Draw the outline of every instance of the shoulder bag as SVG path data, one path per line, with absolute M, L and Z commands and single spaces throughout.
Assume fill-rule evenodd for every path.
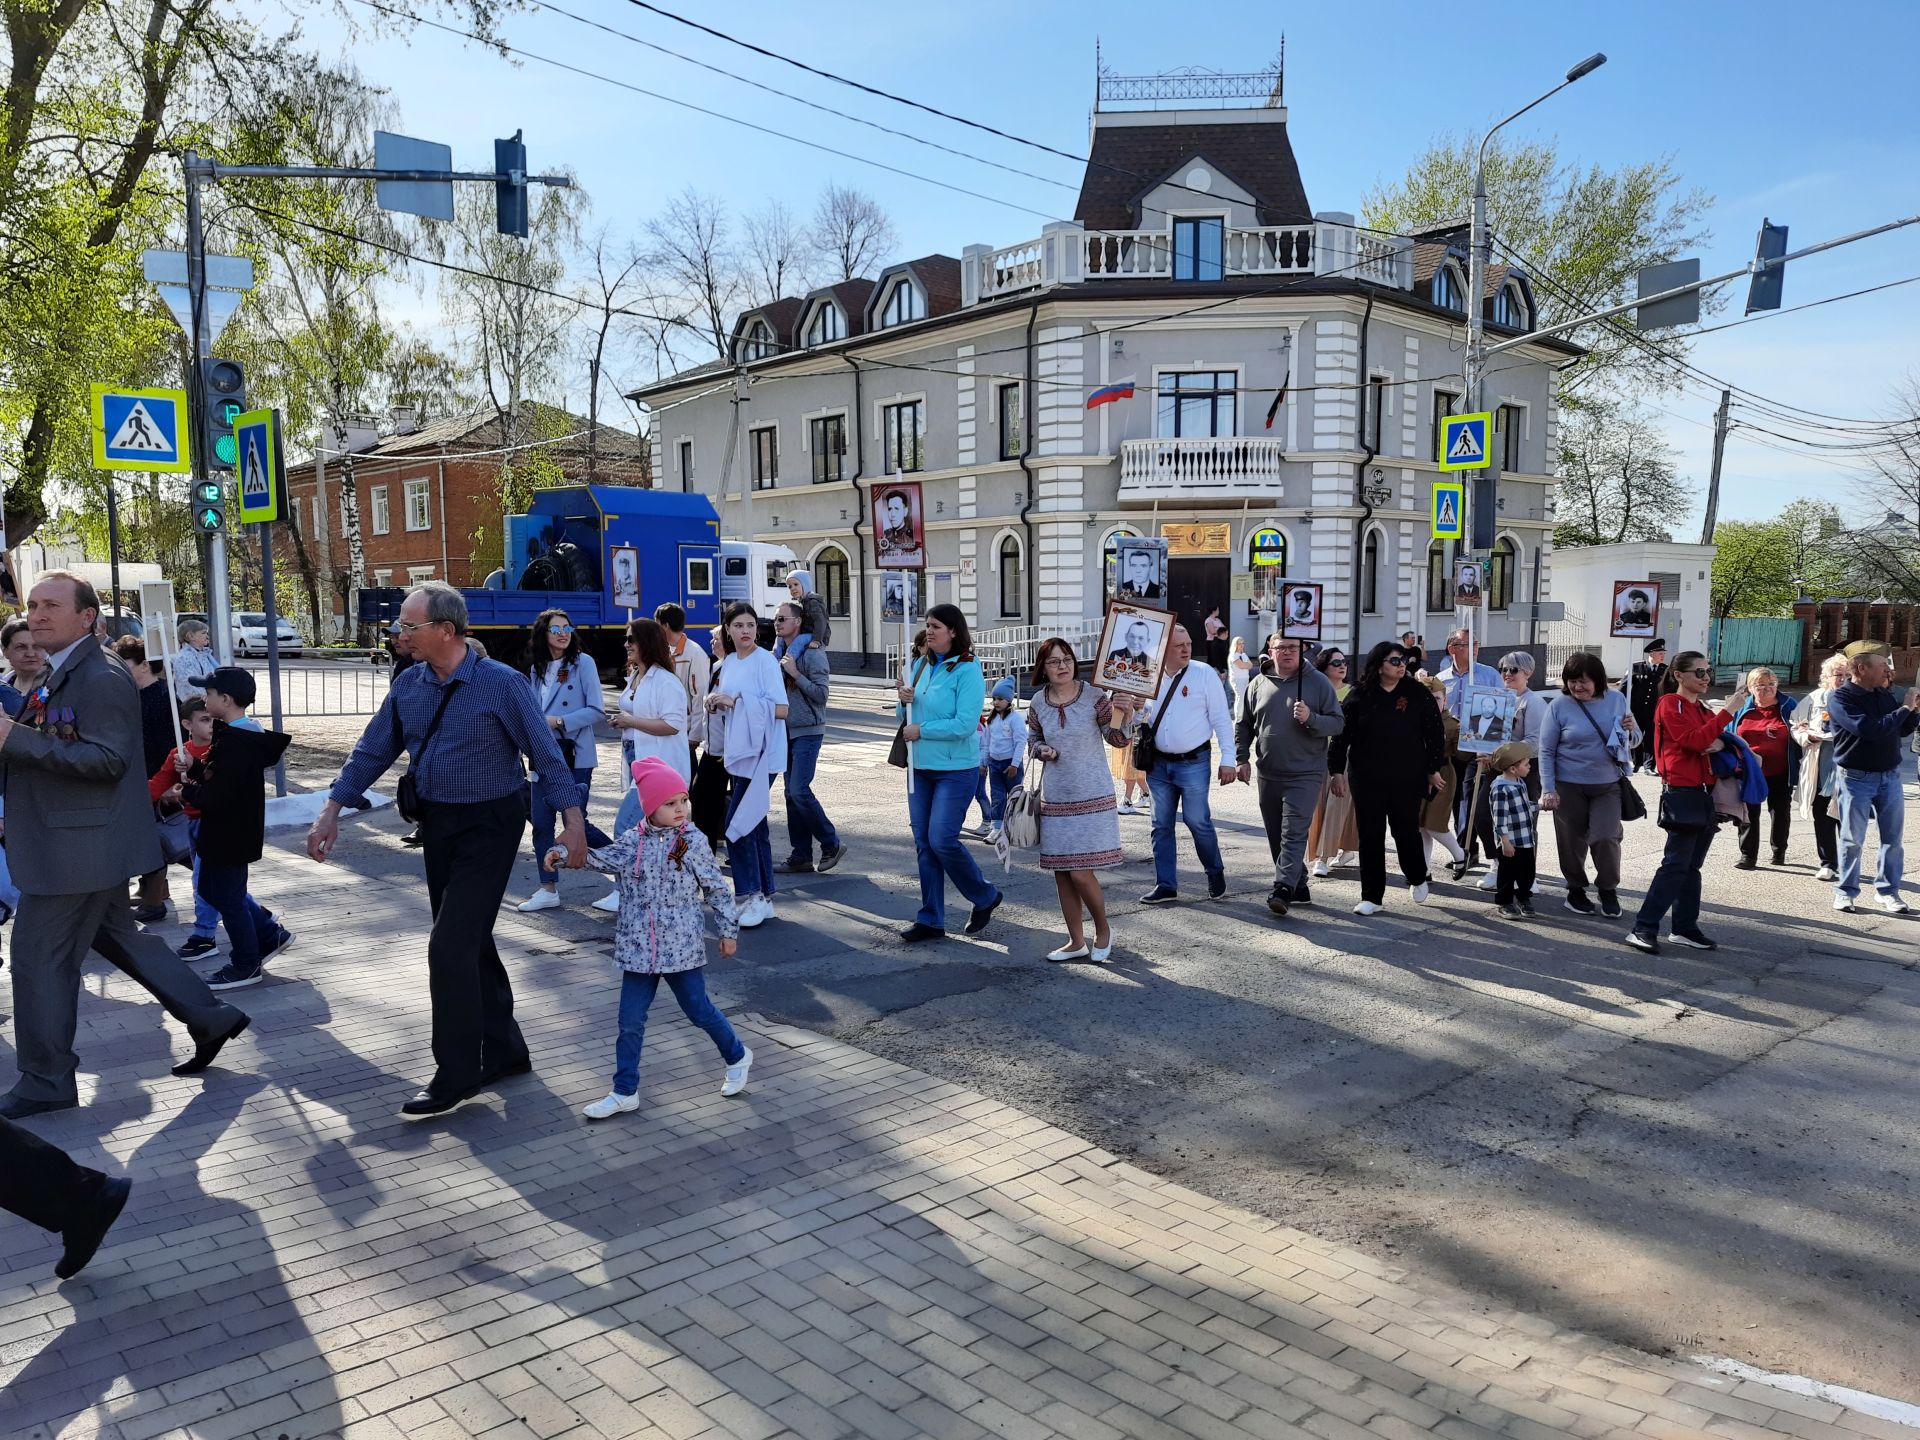
M 1160 721 L 1178 693 L 1178 685 L 1190 667 L 1183 667 L 1182 671 L 1168 682 L 1166 688 L 1167 698 L 1154 722 L 1140 721 L 1132 748 L 1131 761 L 1134 768 L 1145 774 L 1151 771 L 1158 758 L 1158 752 L 1155 734 Z
M 1003 818 L 1003 831 L 1010 849 L 1031 849 L 1039 844 L 1041 807 L 1043 803 L 1045 762 L 1036 761 L 1030 766 L 1026 782 L 1007 796 Z
M 1672 787 L 1663 776 L 1657 823 L 1664 831 L 1711 829 L 1717 821 L 1711 788 Z M 1656 710 L 1654 726 L 1656 759 L 1659 753 L 1658 732 L 1658 714 Z
M 906 769 L 909 765 L 909 747 L 904 735 L 906 720 L 903 718 L 896 730 L 887 757 L 887 763 L 894 768 Z M 913 684 L 917 691 L 917 682 L 924 670 L 926 661 L 923 659 L 915 665 L 913 673 Z
M 396 807 L 403 819 L 416 824 L 424 818 L 424 806 L 419 793 L 414 770 L 421 755 L 426 749 L 439 726 L 454 692 L 462 681 L 453 681 L 447 685 L 430 724 L 422 739 L 420 746 L 410 756 L 408 769 L 400 778 L 396 787 Z M 392 716 L 392 722 L 397 742 L 401 747 L 405 747 L 405 737 L 400 725 L 396 703 Z
M 156 812 L 157 831 L 160 840 L 164 864 L 169 865 L 191 866 L 193 858 L 190 821 L 184 810 L 177 808 L 165 813 Z
M 1622 821 L 1630 822 L 1645 818 L 1648 813 L 1644 802 L 1628 776 L 1624 774 L 1618 780 Z M 1584 702 L 1575 700 L 1576 704 L 1601 741 L 1604 750 L 1607 745 L 1607 739 Z

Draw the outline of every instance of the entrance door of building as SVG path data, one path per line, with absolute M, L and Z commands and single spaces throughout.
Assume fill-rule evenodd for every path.
M 1217 606 L 1225 618 L 1229 613 L 1232 559 L 1225 557 L 1175 557 L 1168 560 L 1169 606 L 1192 639 L 1196 657 L 1205 662 L 1206 652 L 1204 619 Z

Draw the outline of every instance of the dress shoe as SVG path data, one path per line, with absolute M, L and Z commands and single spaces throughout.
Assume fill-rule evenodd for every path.
M 1149 905 L 1168 904 L 1174 902 L 1178 897 L 1177 889 L 1164 885 L 1156 885 L 1153 889 L 1140 897 L 1140 903 Z
M 1209 899 L 1217 900 L 1223 898 L 1227 891 L 1227 884 L 1224 871 L 1211 873 L 1208 877 L 1208 893 Z
M 47 1113 L 77 1107 L 78 1099 L 56 1100 L 37 1100 L 10 1094 L 0 1098 L 0 1118 L 15 1120 L 36 1114 Z
M 131 1180 L 124 1178 L 106 1178 L 90 1199 L 81 1205 L 78 1213 L 61 1231 L 64 1244 L 63 1255 L 54 1268 L 56 1275 L 62 1280 L 73 1277 L 89 1262 L 123 1209 L 131 1189 Z
M 1004 900 L 1004 894 L 997 891 L 994 897 L 987 905 L 974 907 L 964 928 L 965 934 L 976 935 L 984 931 L 994 912 Z
M 405 1119 L 418 1120 L 449 1113 L 476 1098 L 484 1087 L 481 1083 L 472 1086 L 443 1093 L 437 1092 L 430 1087 L 424 1088 L 401 1106 L 400 1113 Z
M 484 1068 L 481 1083 L 483 1087 L 490 1085 L 499 1080 L 518 1077 L 532 1073 L 533 1068 L 530 1056 L 502 1064 L 488 1066 Z
M 941 928 L 926 925 L 918 921 L 899 932 L 901 939 L 908 943 L 917 943 L 945 937 L 946 932 Z
M 166 904 L 138 905 L 133 912 L 135 921 L 143 925 L 157 924 L 164 920 L 168 912 Z
M 224 1029 L 207 1036 L 194 1035 L 196 1049 L 192 1058 L 173 1067 L 171 1073 L 177 1076 L 186 1076 L 201 1073 L 211 1066 L 224 1044 L 244 1032 L 250 1024 L 250 1017 L 243 1012 L 234 1011 L 235 1019 Z

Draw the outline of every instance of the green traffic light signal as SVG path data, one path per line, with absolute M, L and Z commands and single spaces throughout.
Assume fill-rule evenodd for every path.
M 223 499 L 221 483 L 217 481 L 210 480 L 197 483 L 195 487 L 195 499 L 197 504 L 219 504 Z
M 213 450 L 215 459 L 224 466 L 231 467 L 235 465 L 237 458 L 237 443 L 232 433 L 229 431 L 218 436 L 215 440 Z

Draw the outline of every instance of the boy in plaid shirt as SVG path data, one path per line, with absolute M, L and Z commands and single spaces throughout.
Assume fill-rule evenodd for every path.
M 1496 776 L 1490 787 L 1490 806 L 1493 831 L 1498 848 L 1496 905 L 1499 915 L 1509 919 L 1531 918 L 1535 913 L 1532 898 L 1536 869 L 1536 839 L 1534 815 L 1525 782 L 1535 754 L 1534 746 L 1523 742 L 1508 742 L 1495 751 L 1489 764 Z

